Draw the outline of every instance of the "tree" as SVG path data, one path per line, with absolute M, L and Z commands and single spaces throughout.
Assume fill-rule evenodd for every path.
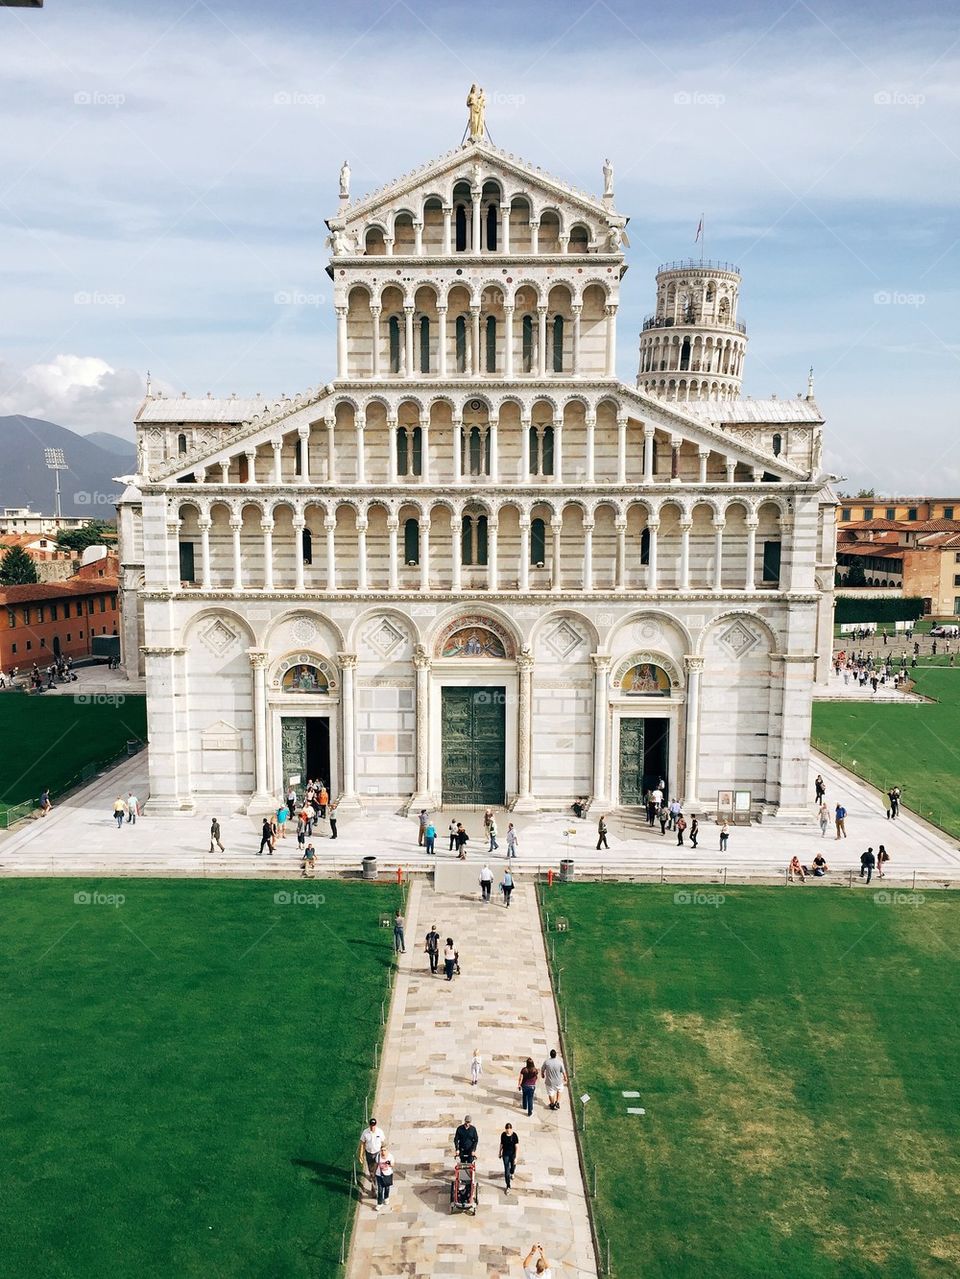
M 865 572 L 862 564 L 858 561 L 851 565 L 845 581 L 844 585 L 848 587 L 861 587 L 865 585 Z
M 875 489 L 871 487 L 870 489 L 860 488 L 856 494 L 856 499 L 868 499 L 876 497 Z
M 117 534 L 115 526 L 101 521 L 94 521 L 87 526 L 74 530 L 61 532 L 58 536 L 57 542 L 60 549 L 77 551 L 81 552 L 91 545 L 111 544 L 116 542 Z
M 5 585 L 34 584 L 40 581 L 36 566 L 33 560 L 21 546 L 11 546 L 5 553 L 0 561 L 0 584 Z

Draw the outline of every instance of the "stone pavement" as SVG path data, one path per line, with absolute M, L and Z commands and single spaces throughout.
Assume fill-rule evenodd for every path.
M 436 894 L 421 880 L 411 888 L 406 919 L 407 953 L 401 957 L 384 1046 L 374 1113 L 385 1133 L 397 1169 L 389 1213 L 377 1214 L 369 1194 L 360 1202 L 346 1279 L 417 1277 L 442 1279 L 518 1279 L 521 1261 L 534 1241 L 544 1244 L 555 1279 L 594 1279 L 597 1275 L 568 1092 L 558 1113 L 547 1109 L 543 1086 L 538 1084 L 533 1117 L 527 1117 L 520 1107 L 516 1076 L 528 1054 L 539 1067 L 551 1048 L 559 1046 L 555 1012 L 533 885 L 518 886 L 509 911 L 497 899 L 484 906 L 478 896 Z M 480 1199 L 476 1216 L 449 1210 L 454 1129 L 468 1113 L 479 1132 L 478 1168 Z M 452 935 L 460 953 L 462 975 L 451 982 L 430 974 L 422 939 L 434 922 L 442 938 Z M 504 1123 L 511 1121 L 520 1138 L 518 1167 L 511 1192 L 506 1192 L 497 1148 Z M 474 1048 L 480 1049 L 484 1071 L 477 1087 L 471 1085 L 469 1067 Z
M 810 802 L 808 812 L 731 830 L 728 851 L 720 854 L 717 826 L 704 821 L 698 849 L 677 846 L 675 835 L 647 827 L 640 813 L 624 809 L 608 814 L 610 851 L 596 852 L 596 813 L 581 821 L 570 813 L 500 814 L 498 821 L 502 854 L 507 820 L 514 820 L 519 834 L 519 856 L 514 864 L 518 877 L 560 866 L 561 858 L 573 858 L 576 874 L 605 874 L 711 883 L 725 874 L 734 879 L 779 879 L 794 852 L 807 863 L 821 847 L 835 872 L 858 871 L 862 849 L 884 843 L 892 858 L 888 871 L 891 882 L 912 882 L 912 876 L 960 881 L 959 842 L 905 812 L 897 822 L 886 821 L 884 796 L 823 756 L 814 755 L 810 772 Z M 208 855 L 211 811 L 201 804 L 198 815 L 146 816 L 118 831 L 110 815 L 115 797 L 132 789 L 142 801 L 147 797 L 147 756 L 142 752 L 56 805 L 49 817 L 27 821 L 10 832 L 0 832 L 0 875 L 134 874 L 253 877 L 289 877 L 299 875 L 297 845 L 292 832 L 273 856 L 256 857 L 261 818 L 219 812 L 226 854 Z M 435 861 L 416 846 L 417 821 L 384 810 L 340 816 L 338 841 L 331 841 L 324 823 L 314 837 L 319 875 L 358 871 L 364 854 L 376 853 L 381 874 L 432 870 Z M 819 770 L 825 777 L 830 810 L 841 799 L 848 810 L 848 840 L 835 842 L 832 826 L 824 841 L 814 820 L 813 779 Z M 485 854 L 480 813 L 458 813 L 470 831 L 469 863 L 478 863 Z M 434 814 L 439 831 L 438 858 L 451 858 L 443 836 L 450 814 Z

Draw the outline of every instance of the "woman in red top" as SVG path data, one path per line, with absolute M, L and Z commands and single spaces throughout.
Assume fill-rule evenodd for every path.
M 535 1090 L 539 1073 L 532 1059 L 528 1057 L 525 1064 L 520 1071 L 518 1083 L 518 1088 L 521 1092 L 522 1105 L 528 1116 L 532 1116 Z

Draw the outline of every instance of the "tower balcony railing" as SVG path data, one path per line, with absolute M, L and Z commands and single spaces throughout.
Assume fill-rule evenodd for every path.
M 684 327 L 721 328 L 747 335 L 746 325 L 740 322 L 721 317 L 706 318 L 702 316 L 698 318 L 692 311 L 685 316 L 680 318 L 659 316 L 653 313 L 644 318 L 642 326 L 643 330 L 658 328 Z
M 740 267 L 736 264 L 714 260 L 703 260 L 695 258 L 687 258 L 661 264 L 658 268 L 658 274 L 665 271 L 677 270 L 702 269 L 728 272 L 740 275 Z

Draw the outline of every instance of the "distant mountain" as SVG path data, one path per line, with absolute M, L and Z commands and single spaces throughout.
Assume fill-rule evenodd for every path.
M 114 482 L 113 476 L 132 473 L 137 462 L 134 444 L 106 432 L 83 436 L 55 423 L 21 415 L 0 416 L 0 507 L 26 506 L 45 515 L 55 512 L 55 474 L 46 467 L 44 449 L 62 448 L 68 469 L 60 472 L 61 509 L 64 515 L 88 516 L 110 520 L 116 517 L 114 503 L 123 487 Z

